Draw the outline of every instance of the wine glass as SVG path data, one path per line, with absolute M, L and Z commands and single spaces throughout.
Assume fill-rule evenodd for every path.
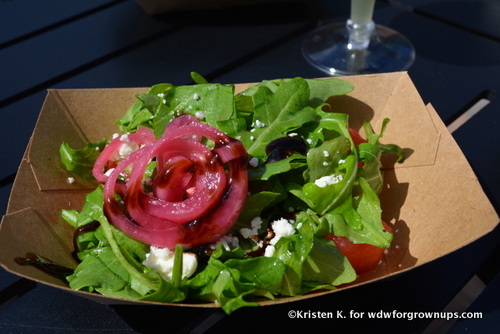
M 375 4 L 375 0 L 351 0 L 351 14 L 347 22 L 334 23 L 320 27 L 312 31 L 304 40 L 302 46 L 302 53 L 308 62 L 325 73 L 334 76 L 401 71 L 408 69 L 415 59 L 415 51 L 411 42 L 405 37 L 396 31 L 387 27 L 375 24 L 372 19 Z

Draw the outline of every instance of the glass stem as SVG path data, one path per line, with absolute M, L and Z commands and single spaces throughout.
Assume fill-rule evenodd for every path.
M 346 25 L 349 33 L 349 43 L 348 48 L 352 50 L 363 50 L 367 48 L 369 44 L 371 35 L 375 28 L 375 25 L 372 19 L 375 4 L 375 0 L 351 0 L 351 16 Z

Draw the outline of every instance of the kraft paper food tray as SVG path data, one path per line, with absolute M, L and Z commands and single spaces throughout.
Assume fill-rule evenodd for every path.
M 330 99 L 334 111 L 349 112 L 352 127 L 359 129 L 363 120 L 370 121 L 377 133 L 384 117 L 391 119 L 381 143 L 395 143 L 404 148 L 407 157 L 403 165 L 389 161 L 385 167 L 385 187 L 381 194 L 383 217 L 393 228 L 395 238 L 382 264 L 375 273 L 363 277 L 348 288 L 407 271 L 461 248 L 491 231 L 499 221 L 497 214 L 479 184 L 477 179 L 463 154 L 431 105 L 425 105 L 406 72 L 386 74 L 344 77 L 356 87 L 351 94 Z M 29 252 L 36 253 L 64 266 L 74 268 L 76 264 L 71 255 L 73 229 L 58 216 L 61 209 L 82 209 L 84 194 L 92 190 L 97 184 L 83 182 L 76 178 L 74 183 L 68 183 L 68 174 L 60 163 L 58 149 L 62 141 L 67 141 L 71 147 L 83 147 L 87 141 L 99 141 L 119 131 L 115 122 L 136 101 L 135 94 L 146 92 L 148 88 L 128 88 L 124 89 L 85 89 L 49 90 L 32 137 L 14 183 L 6 215 L 3 218 L 0 231 L 0 263 L 8 271 L 35 281 L 63 289 L 106 304 L 141 303 L 70 290 L 65 283 L 30 266 L 19 266 L 13 259 Z M 294 301 L 315 296 L 309 295 L 261 302 L 261 305 Z M 213 303 L 192 305 L 186 303 L 179 306 L 216 307 Z M 239 84 L 236 91 L 244 89 L 248 84 Z

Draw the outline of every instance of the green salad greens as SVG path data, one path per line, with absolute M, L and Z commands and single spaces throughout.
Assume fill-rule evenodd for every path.
M 347 113 L 331 112 L 331 106 L 325 102 L 331 96 L 347 94 L 355 88 L 349 83 L 338 78 L 320 79 L 297 78 L 263 81 L 235 95 L 235 86 L 209 83 L 198 74 L 191 73 L 197 84 L 182 86 L 159 84 L 151 87 L 148 93 L 137 95 L 137 100 L 116 123 L 122 133 L 133 133 L 143 126 L 151 129 L 157 138 L 161 137 L 169 123 L 179 115 L 190 114 L 242 142 L 248 154 L 248 194 L 243 209 L 228 236 L 217 243 L 187 250 L 179 246 L 172 250 L 173 266 L 170 280 L 145 264 L 151 246 L 136 241 L 112 225 L 103 212 L 103 185 L 87 195 L 83 210 L 61 210 L 62 217 L 78 231 L 76 252 L 80 263 L 67 280 L 72 289 L 99 293 L 107 296 L 141 301 L 202 303 L 215 301 L 229 314 L 243 306 L 258 306 L 258 301 L 285 296 L 298 296 L 319 289 L 334 289 L 338 286 L 356 280 L 357 275 L 349 261 L 326 236 L 331 235 L 348 238 L 353 244 L 364 243 L 387 249 L 393 236 L 383 228 L 378 195 L 384 186 L 380 159 L 383 154 L 395 153 L 398 161 L 404 160 L 401 147 L 379 143 L 388 121 L 384 121 L 380 134 L 376 134 L 368 123 L 363 124 L 367 141 L 357 145 L 351 136 Z M 90 143 L 83 149 L 72 149 L 65 142 L 60 146 L 61 159 L 68 170 L 88 179 L 99 151 L 106 147 L 106 142 Z M 190 276 L 183 276 L 184 252 L 196 253 L 197 268 Z M 275 221 L 286 227 L 288 233 L 281 233 Z M 153 162 L 147 172 L 150 176 L 155 171 Z M 96 228 L 86 228 L 92 223 Z

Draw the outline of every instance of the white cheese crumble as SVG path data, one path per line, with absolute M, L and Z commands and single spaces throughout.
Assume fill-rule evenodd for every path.
M 272 230 L 273 230 L 275 235 L 274 236 L 270 241 L 270 245 L 274 245 L 278 242 L 281 237 L 290 236 L 294 234 L 295 234 L 295 229 L 291 223 L 286 219 L 285 218 L 282 218 L 271 223 Z
M 75 182 L 75 179 L 72 177 L 68 177 L 67 180 L 67 182 L 71 184 Z
M 125 158 L 133 152 L 137 150 L 140 146 L 138 144 L 130 141 L 129 134 L 126 134 L 120 135 L 116 133 L 114 134 L 113 135 L 113 139 L 120 138 L 119 140 L 123 143 L 119 148 L 117 154 L 114 155 L 113 159 L 114 161 L 118 161 Z
M 256 119 L 255 124 L 258 128 L 262 128 L 266 126 L 265 123 L 262 122 L 258 120 L 257 121 Z
M 330 185 L 338 183 L 343 180 L 343 176 L 341 175 L 330 175 L 328 176 L 324 176 L 318 179 L 314 182 L 317 186 L 322 187 L 322 188 L 327 186 Z
M 239 242 L 237 237 L 230 234 L 228 234 L 219 239 L 215 244 L 214 243 L 212 248 L 216 249 L 220 243 L 221 244 L 222 244 L 227 251 L 231 251 L 231 250 L 236 248 L 239 246 Z
M 196 93 L 194 93 L 193 97 L 195 100 L 199 100 L 200 98 L 200 96 Z
M 250 159 L 249 164 L 253 167 L 257 167 L 259 162 L 258 158 L 254 157 Z
M 323 156 L 326 157 L 330 156 L 329 155 L 329 152 L 325 150 L 323 152 Z
M 119 159 L 123 159 L 125 158 L 133 152 L 137 150 L 139 148 L 137 143 L 126 143 L 122 145 L 121 145 L 118 151 Z
M 200 120 L 204 119 L 205 117 L 205 115 L 203 111 L 196 111 L 195 113 L 195 117 Z
M 275 251 L 275 247 L 272 245 L 268 245 L 265 249 L 265 251 L 264 256 L 267 257 L 272 257 L 274 255 Z
M 161 93 L 157 94 L 158 97 L 163 98 L 164 97 L 164 93 Z
M 171 282 L 172 278 L 174 264 L 174 260 L 175 252 L 170 251 L 168 248 L 159 248 L 151 245 L 150 249 L 150 253 L 146 254 L 146 258 L 143 263 L 146 266 L 154 270 L 160 274 L 166 281 Z M 183 256 L 182 277 L 189 277 L 195 273 L 197 266 L 197 258 L 195 254 L 191 253 L 184 253 Z
M 346 161 L 344 159 L 340 159 L 338 162 L 338 164 L 344 164 Z
M 322 166 L 327 166 L 330 164 L 326 161 L 325 160 L 322 164 L 324 165 Z
M 309 145 L 311 145 L 313 143 L 312 139 L 309 138 L 306 140 Z
M 262 224 L 262 220 L 260 217 L 256 217 L 254 218 L 253 218 L 250 224 L 251 228 L 240 228 L 239 233 L 246 239 L 247 239 L 253 236 L 258 235 L 258 230 L 261 228 Z
M 120 141 L 127 143 L 130 143 L 130 140 L 128 132 L 127 134 L 124 134 L 120 136 Z

